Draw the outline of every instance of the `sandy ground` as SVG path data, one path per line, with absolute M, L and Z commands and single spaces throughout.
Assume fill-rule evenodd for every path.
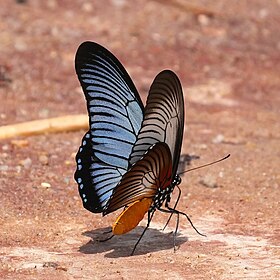
M 0 279 L 219 279 L 280 279 L 279 221 L 280 179 L 279 167 L 280 163 L 280 75 L 280 2 L 259 0 L 243 1 L 160 1 L 72 1 L 68 0 L 28 1 L 8 1 L 0 0 L 0 125 L 66 115 L 86 113 L 84 98 L 74 71 L 73 60 L 78 45 L 85 40 L 95 41 L 109 48 L 122 62 L 130 73 L 144 101 L 153 78 L 161 69 L 172 69 L 178 74 L 183 84 L 186 106 L 186 125 L 182 152 L 201 157 L 191 162 L 191 167 L 211 161 L 230 153 L 232 158 L 214 166 L 189 173 L 184 176 L 181 186 L 183 193 L 178 208 L 188 214 L 197 228 L 208 237 L 197 235 L 182 216 L 177 241 L 179 248 L 174 254 L 172 232 L 176 223 L 173 220 L 164 232 L 160 231 L 168 217 L 162 213 L 157 213 L 149 230 L 138 247 L 134 257 L 128 256 L 145 225 L 146 219 L 132 232 L 104 243 L 96 242 L 114 221 L 116 213 L 104 218 L 83 209 L 73 177 L 75 166 L 74 157 L 85 131 L 0 140 Z

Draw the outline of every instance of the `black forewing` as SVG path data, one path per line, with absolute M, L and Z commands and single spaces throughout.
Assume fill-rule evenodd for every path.
M 130 165 L 132 165 L 138 161 L 149 148 L 152 145 L 158 142 L 163 142 L 167 144 L 171 152 L 172 158 L 172 179 L 176 174 L 181 150 L 184 127 L 184 104 L 183 93 L 180 81 L 176 74 L 169 70 L 164 70 L 157 75 L 152 84 L 149 93 L 144 113 L 144 119 L 135 144 L 130 157 Z

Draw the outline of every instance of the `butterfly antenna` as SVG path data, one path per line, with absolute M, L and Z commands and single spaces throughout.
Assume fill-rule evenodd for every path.
M 220 159 L 206 164 L 196 167 L 189 169 L 178 174 L 179 175 L 195 170 L 205 167 L 218 163 L 225 160 L 230 157 L 230 154 L 228 154 L 228 155 Z

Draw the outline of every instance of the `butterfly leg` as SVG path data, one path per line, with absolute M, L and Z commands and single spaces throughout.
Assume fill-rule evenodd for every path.
M 176 250 L 176 239 L 179 223 L 179 213 L 175 209 L 168 207 L 168 209 L 164 209 L 160 208 L 158 210 L 165 213 L 169 213 L 171 214 L 168 220 L 168 223 L 170 219 L 173 214 L 176 214 L 177 215 L 177 219 L 176 226 L 173 236 L 173 243 L 174 253 Z M 166 207 L 169 205 L 165 205 Z
M 178 213 L 176 213 L 177 215 L 177 219 L 175 231 L 173 235 L 173 243 L 174 253 L 176 250 L 176 238 L 178 230 L 179 224 L 179 219 L 180 217 Z M 172 215 L 171 213 L 170 217 Z M 175 210 L 175 207 L 174 208 Z
M 135 251 L 137 246 L 141 240 L 144 235 L 146 231 L 149 227 L 151 221 L 155 212 L 155 210 L 151 210 L 153 211 L 148 211 L 148 222 L 145 228 L 140 237 L 136 243 L 132 251 L 131 256 L 133 255 Z
M 111 236 L 105 239 L 99 240 L 96 241 L 100 242 L 105 242 L 113 238 L 115 235 L 112 234 Z
M 193 224 L 191 220 L 186 213 L 176 210 L 174 206 L 174 208 L 172 208 L 167 205 L 169 204 L 165 205 L 167 209 L 165 209 L 159 208 L 158 210 L 165 213 L 171 213 L 171 215 L 176 214 L 177 216 L 177 221 L 175 231 L 173 237 L 173 241 L 174 251 L 176 251 L 176 236 L 178 231 L 179 223 L 179 216 L 180 214 L 185 216 L 186 217 L 193 228 L 199 235 L 206 237 L 207 236 L 199 232 Z
M 169 211 L 167 212 L 172 213 L 174 213 L 179 215 L 180 214 L 185 216 L 191 225 L 194 230 L 200 235 L 205 237 L 207 236 L 203 234 L 198 231 L 194 225 L 189 217 L 186 213 L 182 212 L 170 207 L 167 204 L 167 208 Z M 160 209 L 163 210 L 165 209 Z
M 176 201 L 174 207 L 175 210 L 180 199 L 181 194 L 181 190 L 179 186 L 177 184 L 177 187 L 179 191 L 179 193 Z M 171 213 L 165 225 L 162 230 L 164 231 L 170 221 L 172 217 L 173 213 Z M 166 201 L 165 206 L 167 208 L 169 207 L 170 197 L 169 195 Z
M 113 234 L 107 238 L 100 240 L 96 240 L 99 242 L 105 242 L 113 238 L 114 236 L 114 234 Z M 112 233 L 112 228 L 111 230 L 104 232 L 102 233 L 105 234 Z
M 105 234 L 112 233 L 112 229 L 109 230 L 104 232 L 102 233 Z

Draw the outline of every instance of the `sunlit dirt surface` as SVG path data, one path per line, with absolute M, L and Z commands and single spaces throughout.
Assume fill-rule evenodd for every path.
M 185 174 L 181 185 L 182 195 L 178 209 L 187 213 L 195 225 L 206 237 L 196 234 L 184 217 L 180 217 L 179 234 L 177 238 L 178 250 L 174 253 L 172 232 L 175 227 L 175 217 L 165 231 L 161 230 L 169 216 L 157 212 L 150 228 L 139 245 L 134 256 L 130 257 L 131 250 L 145 226 L 146 219 L 132 232 L 103 243 L 97 242 L 109 228 L 117 214 L 112 214 L 103 218 L 86 211 L 82 206 L 73 177 L 75 166 L 74 157 L 85 131 L 4 140 L 0 141 L 0 279 L 219 279 L 280 279 L 280 261 L 279 235 L 280 199 L 280 108 L 280 2 L 259 0 L 243 1 L 178 1 L 127 1 L 123 0 L 101 1 L 35 1 L 8 1 L 0 0 L 0 125 L 72 114 L 86 113 L 85 101 L 74 71 L 73 59 L 78 45 L 85 40 L 95 41 L 109 48 L 127 67 L 144 101 L 153 78 L 163 69 L 171 69 L 177 73 L 183 85 L 186 107 L 186 123 L 182 153 L 201 157 L 191 162 L 191 167 L 211 161 L 231 153 L 231 157 L 220 164 Z

